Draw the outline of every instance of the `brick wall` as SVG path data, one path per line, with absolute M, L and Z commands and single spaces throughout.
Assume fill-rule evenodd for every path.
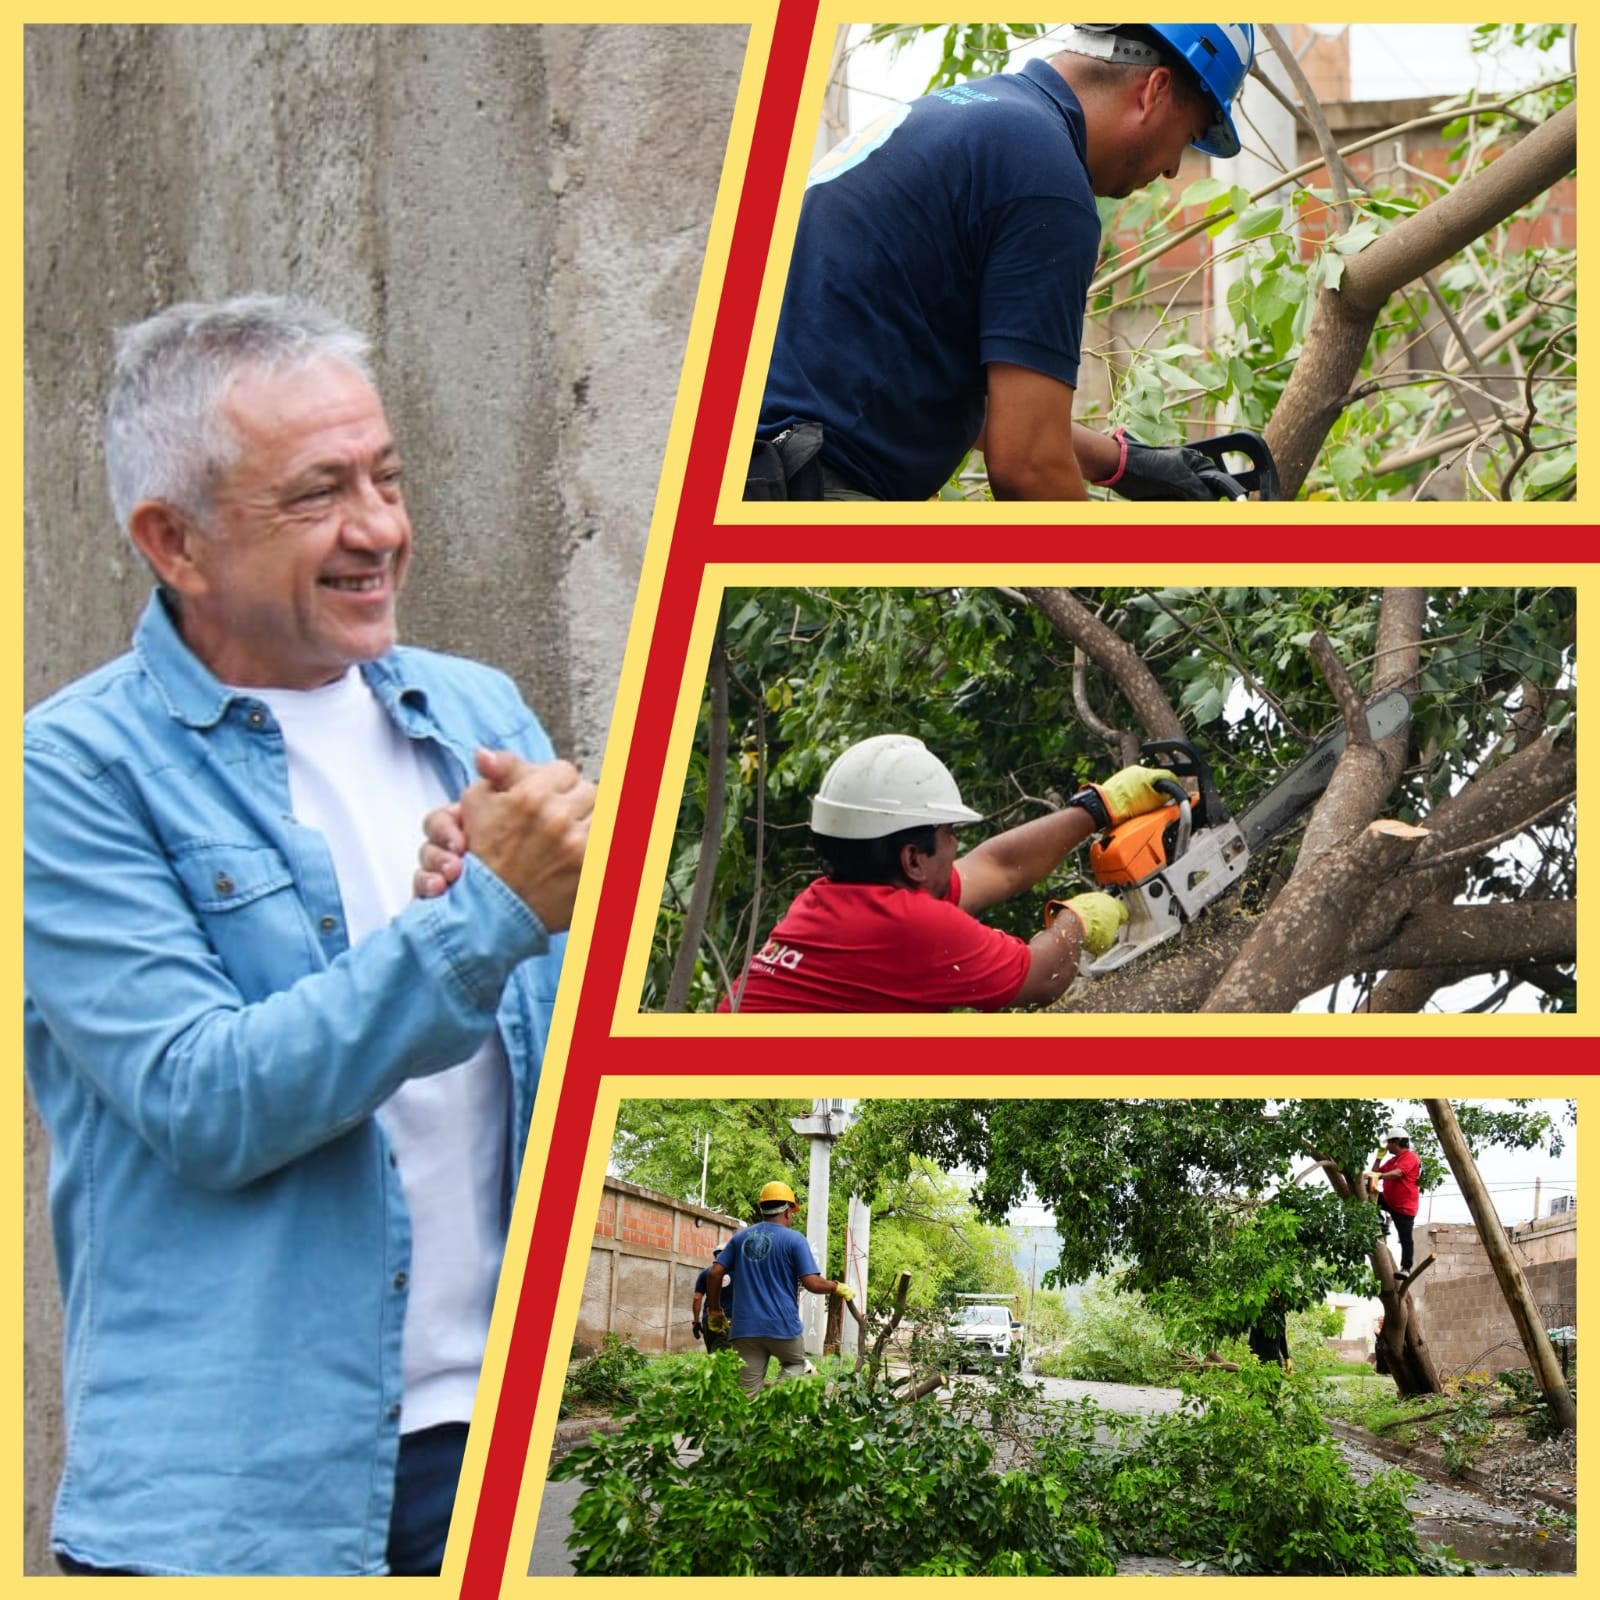
M 607 1330 L 632 1338 L 642 1351 L 654 1353 L 691 1347 L 690 1318 L 694 1280 L 723 1243 L 744 1225 L 735 1218 L 608 1177 L 597 1213 L 574 1344 L 582 1354 L 598 1348 Z

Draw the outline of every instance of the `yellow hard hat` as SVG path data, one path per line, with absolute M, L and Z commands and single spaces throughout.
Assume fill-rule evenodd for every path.
M 796 1204 L 795 1195 L 789 1186 L 781 1182 L 771 1182 L 764 1186 L 759 1195 L 759 1203 L 763 1205 L 780 1201 Z

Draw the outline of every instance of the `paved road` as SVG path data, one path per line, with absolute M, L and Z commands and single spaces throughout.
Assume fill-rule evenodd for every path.
M 1519 1576 L 1534 1573 L 1534 1566 L 1513 1564 L 1552 1550 L 1552 1544 L 1520 1513 L 1494 1504 L 1462 1488 L 1420 1480 L 1407 1503 L 1419 1523 L 1419 1530 L 1429 1542 L 1450 1543 L 1465 1559 L 1506 1564 L 1478 1569 L 1482 1575 Z M 1030 1380 L 1049 1400 L 1092 1400 L 1109 1411 L 1154 1416 L 1177 1409 L 1183 1396 L 1174 1389 L 1034 1377 Z M 535 1576 L 568 1576 L 574 1573 L 564 1542 L 571 1529 L 571 1511 L 584 1487 L 580 1482 L 546 1483 L 528 1573 Z M 1195 1575 L 1169 1559 L 1124 1558 L 1117 1575 Z M 1341 1449 L 1359 1481 L 1390 1465 L 1357 1445 L 1341 1441 Z M 980 1384 L 983 1380 L 969 1377 L 957 1381 Z

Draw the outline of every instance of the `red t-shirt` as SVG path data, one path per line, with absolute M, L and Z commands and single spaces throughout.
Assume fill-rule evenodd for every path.
M 1397 1179 L 1387 1179 L 1382 1186 L 1383 1198 L 1391 1209 L 1400 1215 L 1413 1216 L 1418 1214 L 1420 1193 L 1418 1181 L 1421 1169 L 1420 1160 L 1413 1150 L 1405 1150 L 1381 1163 L 1377 1170 L 1381 1173 L 1396 1171 L 1403 1175 Z
M 882 884 L 836 884 L 826 878 L 816 879 L 798 896 L 751 964 L 739 1009 L 749 1012 L 943 1012 L 959 1006 L 996 1011 L 1015 999 L 1028 975 L 1032 955 L 1024 940 L 989 927 L 959 908 L 960 877 L 953 869 L 949 897 L 939 901 L 924 891 Z

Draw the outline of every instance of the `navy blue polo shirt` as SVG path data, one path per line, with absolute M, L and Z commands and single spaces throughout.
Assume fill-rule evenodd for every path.
M 1098 257 L 1100 225 L 1086 165 L 1083 111 L 1062 76 L 1046 62 L 1034 60 L 1022 70 L 942 91 L 894 109 L 825 156 L 808 180 L 757 431 L 768 439 L 797 420 L 820 421 L 826 433 L 822 460 L 880 499 L 915 500 L 935 495 L 973 443 L 984 420 L 987 362 L 1010 362 L 1077 387 L 1086 297 Z

